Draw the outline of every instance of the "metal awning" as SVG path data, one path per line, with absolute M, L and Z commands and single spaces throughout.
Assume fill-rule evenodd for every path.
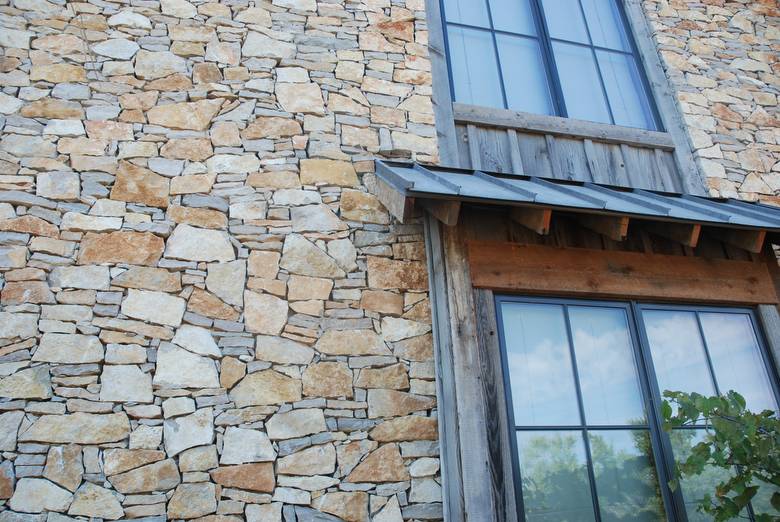
M 471 203 L 512 207 L 546 209 L 596 215 L 631 218 L 713 227 L 770 232 L 780 232 L 780 208 L 760 203 L 747 202 L 729 198 L 710 198 L 691 195 L 612 186 L 588 182 L 543 178 L 534 176 L 492 173 L 475 170 L 376 160 L 376 175 L 384 187 L 379 187 L 378 196 L 401 222 L 408 218 L 416 200 L 423 200 L 426 206 L 443 202 Z

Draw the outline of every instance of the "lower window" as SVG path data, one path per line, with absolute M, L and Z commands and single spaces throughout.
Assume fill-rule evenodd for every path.
M 704 432 L 694 427 L 675 431 L 671 436 L 662 431 L 659 407 L 663 391 L 668 390 L 714 394 L 735 390 L 744 396 L 751 410 L 777 409 L 778 397 L 774 375 L 751 310 L 667 306 L 497 297 L 497 309 L 515 461 L 515 471 L 521 518 L 529 522 L 708 520 L 696 511 L 697 500 L 721 479 L 714 473 L 702 475 L 700 480 L 684 482 L 675 492 L 667 486 L 675 457 L 683 458 Z M 752 519 L 752 509 L 743 515 Z

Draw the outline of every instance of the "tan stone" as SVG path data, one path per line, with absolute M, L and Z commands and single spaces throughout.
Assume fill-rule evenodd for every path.
M 49 449 L 43 474 L 44 477 L 71 491 L 76 491 L 81 482 L 84 471 L 82 459 L 82 451 L 80 446 L 74 444 L 70 444 L 65 446 L 54 446 Z
M 273 463 L 268 462 L 266 463 L 255 463 L 224 467 L 220 467 L 210 472 L 212 480 L 223 487 L 239 489 L 264 493 L 273 493 L 275 486 L 275 479 Z
M 320 159 L 305 159 L 301 161 L 301 171 L 300 176 L 302 184 L 311 185 L 324 184 L 350 187 L 357 186 L 359 183 L 355 169 L 351 162 L 334 160 Z
M 219 122 L 214 124 L 210 130 L 210 135 L 211 143 L 215 146 L 228 146 L 233 147 L 242 146 L 241 138 L 238 127 L 235 122 Z
M 169 490 L 177 486 L 180 482 L 180 478 L 177 466 L 173 459 L 168 459 L 134 469 L 130 471 L 109 477 L 109 481 L 117 491 L 124 494 L 143 493 Z
M 311 408 L 312 409 L 297 409 L 287 412 L 274 414 L 266 423 L 266 428 L 269 438 L 273 440 L 280 440 L 298 438 L 308 435 L 319 433 L 327 430 L 323 410 Z
M 83 265 L 92 264 L 113 264 L 124 263 L 134 265 L 155 266 L 161 257 L 164 249 L 164 243 L 163 239 L 150 233 L 119 231 L 104 234 L 94 233 L 87 233 L 81 243 L 78 262 Z
M 205 483 L 188 483 L 180 484 L 176 489 L 167 506 L 167 517 L 170 519 L 191 519 L 201 517 L 215 512 L 217 508 L 216 491 L 216 485 L 207 482 Z
M 341 215 L 342 219 L 369 223 L 384 224 L 390 224 L 389 214 L 376 197 L 368 193 L 356 190 L 344 190 L 340 201 Z
M 296 113 L 320 114 L 324 114 L 324 105 L 321 90 L 318 84 L 314 83 L 277 83 L 275 89 L 276 95 L 280 104 L 285 111 Z
M 121 160 L 114 185 L 111 192 L 111 199 L 128 202 L 145 204 L 151 206 L 164 208 L 168 207 L 169 183 L 168 179 L 142 167 L 137 166 Z
M 104 450 L 104 472 L 106 476 L 110 476 L 115 475 L 150 464 L 161 461 L 165 458 L 165 452 L 157 450 L 131 449 L 112 448 Z
M 3 305 L 26 304 L 53 304 L 55 301 L 54 295 L 46 282 L 32 281 L 22 281 L 20 282 L 8 282 L 0 293 L 0 301 Z
M 387 420 L 379 424 L 369 432 L 370 438 L 380 442 L 396 442 L 420 440 L 438 440 L 438 426 L 436 418 L 432 418 L 415 415 L 406 416 Z
M 259 172 L 250 174 L 247 178 L 247 184 L 253 187 L 258 188 L 291 189 L 299 188 L 301 185 L 299 177 L 297 173 L 289 171 L 273 171 L 271 172 Z
M 403 311 L 403 297 L 399 294 L 387 291 L 373 290 L 364 290 L 361 295 L 360 307 L 364 309 L 376 312 L 393 315 L 401 315 Z
M 270 251 L 252 251 L 249 256 L 248 261 L 248 272 L 250 276 L 260 277 L 270 279 L 276 278 L 279 268 L 279 262 L 281 257 L 281 253 Z
M 0 499 L 10 499 L 13 494 L 15 487 L 15 477 L 13 467 L 11 461 L 4 461 L 0 463 Z
M 316 475 L 329 475 L 334 472 L 336 463 L 336 451 L 332 444 L 321 445 L 313 446 L 284 457 L 277 461 L 277 470 L 279 474 L 307 476 Z
M 428 290 L 427 268 L 424 263 L 417 261 L 404 261 L 394 260 L 382 257 L 369 256 L 367 260 L 368 268 L 368 286 L 375 289 Z
M 119 102 L 122 108 L 128 110 L 140 110 L 145 111 L 151 109 L 157 102 L 159 95 L 158 91 L 145 91 L 147 92 L 139 93 L 127 94 L 119 96 Z
M 432 334 L 426 334 L 421 336 L 410 338 L 399 342 L 393 343 L 394 353 L 397 357 L 413 361 L 429 361 L 433 360 L 433 343 Z
M 129 435 L 130 427 L 128 418 L 125 413 L 118 413 L 103 415 L 76 412 L 68 415 L 44 415 L 37 419 L 29 429 L 19 435 L 19 440 L 29 442 L 69 443 L 84 444 L 98 444 L 122 441 Z
M 240 382 L 236 385 L 230 393 L 230 398 L 239 408 L 256 405 L 270 405 L 301 401 L 301 381 L 272 370 L 264 370 L 249 374 Z
M 351 398 L 353 395 L 352 380 L 353 380 L 352 372 L 346 364 L 335 362 L 321 362 L 309 366 L 303 373 L 302 378 L 304 395 L 318 397 L 335 398 L 342 397 Z
M 373 389 L 368 390 L 368 418 L 393 417 L 405 415 L 415 412 L 427 410 L 435 406 L 435 399 L 428 397 L 393 390 Z
M 30 118 L 69 119 L 84 119 L 84 111 L 79 103 L 51 98 L 44 98 L 25 105 L 20 111 L 22 116 Z
M 326 330 L 316 344 L 315 348 L 320 352 L 330 355 L 349 355 L 353 356 L 364 355 L 390 355 L 390 351 L 379 336 L 373 330 Z
M 85 482 L 78 490 L 75 494 L 73 502 L 68 510 L 68 514 L 74 516 L 81 516 L 109 520 L 115 520 L 120 518 L 125 514 L 118 499 L 113 492 L 90 482 Z
M 289 307 L 287 302 L 274 296 L 267 294 L 259 294 L 248 290 L 244 292 L 245 318 L 246 328 L 249 332 L 272 335 L 279 335 L 287 322 Z
M 132 123 L 125 123 L 109 121 L 95 120 L 90 120 L 83 123 L 89 138 L 96 139 L 114 140 L 123 141 L 130 141 L 134 140 L 133 127 Z
M 209 292 L 198 288 L 194 288 L 187 305 L 187 310 L 194 313 L 208 317 L 230 321 L 236 321 L 240 314 L 234 309 Z
M 346 274 L 338 265 L 335 260 L 324 251 L 301 235 L 297 234 L 288 234 L 285 239 L 280 266 L 292 273 L 314 277 L 341 278 Z
M 304 276 L 292 275 L 288 281 L 288 299 L 292 301 L 295 300 L 309 300 L 313 299 L 320 300 L 328 300 L 334 284 L 333 281 L 329 279 L 308 277 Z
M 255 139 L 270 139 L 288 137 L 301 134 L 302 130 L 301 125 L 295 120 L 290 118 L 274 117 L 260 117 L 248 125 L 241 133 L 241 137 L 248 140 Z
M 31 68 L 30 75 L 30 81 L 44 80 L 52 83 L 85 82 L 87 80 L 86 71 L 83 67 L 75 65 L 63 64 L 52 64 L 48 65 L 35 65 Z
M 219 112 L 223 100 L 217 99 L 215 100 L 203 100 L 195 102 L 185 102 L 162 105 L 158 105 L 147 112 L 147 116 L 150 123 L 174 129 L 197 130 L 204 130 L 208 128 L 213 118 Z
M 246 364 L 233 357 L 226 357 L 221 360 L 220 373 L 220 385 L 224 388 L 229 390 L 232 387 L 246 375 Z
M 368 520 L 368 493 L 360 491 L 358 492 L 335 492 L 327 493 L 313 501 L 313 506 L 320 511 L 334 515 L 347 522 L 364 522 Z
M 145 89 L 148 90 L 156 90 L 168 92 L 169 91 L 183 91 L 192 89 L 193 85 L 189 77 L 179 73 L 175 73 L 165 77 L 157 79 L 146 84 Z
M 360 388 L 379 388 L 401 390 L 405 390 L 409 388 L 409 381 L 407 371 L 405 365 L 400 363 L 383 368 L 366 368 L 361 370 L 354 385 Z
M 9 219 L 0 220 L 0 231 L 15 232 L 29 234 L 35 236 L 41 236 L 55 238 L 59 237 L 59 231 L 56 225 L 54 225 L 38 217 L 28 215 Z
M 177 205 L 173 205 L 168 208 L 167 215 L 170 220 L 176 223 L 191 225 L 203 228 L 218 229 L 225 229 L 227 226 L 227 216 L 220 211 L 203 208 L 184 207 Z
M 176 195 L 198 193 L 206 193 L 210 192 L 215 180 L 216 175 L 212 174 L 204 174 L 200 175 L 192 175 L 178 176 L 171 179 L 170 186 L 170 191 L 171 195 Z
M 313 349 L 301 343 L 283 337 L 256 335 L 255 359 L 280 364 L 295 364 L 306 365 L 310 363 L 315 354 Z
M 213 148 L 210 140 L 206 138 L 178 138 L 176 139 L 171 139 L 162 147 L 160 152 L 163 157 L 174 159 L 183 159 L 193 161 L 204 161 L 213 155 Z
M 138 267 L 133 267 L 111 280 L 111 285 L 126 288 L 131 288 L 164 292 L 177 292 L 181 290 L 181 276 L 175 272 L 170 272 L 164 269 L 148 267 Z
M 209 262 L 218 261 L 223 262 L 235 260 L 235 251 L 227 234 L 221 231 L 193 227 L 186 224 L 178 224 L 167 240 L 165 253 L 166 257 L 191 261 L 204 261 Z
M 11 510 L 26 513 L 40 513 L 48 511 L 66 511 L 71 503 L 73 498 L 71 493 L 55 485 L 47 480 L 38 478 L 29 478 L 25 477 L 20 479 L 16 486 L 14 493 L 8 504 Z
M 411 478 L 405 466 L 397 444 L 393 443 L 389 443 L 382 446 L 368 455 L 346 478 L 347 481 L 356 483 L 365 482 L 396 482 L 408 480 Z
M 50 374 L 46 365 L 23 369 L 18 371 L 0 379 L 0 397 L 15 399 L 50 399 L 52 396 L 52 390 Z M 0 442 L 0 449 L 8 449 L 3 447 Z

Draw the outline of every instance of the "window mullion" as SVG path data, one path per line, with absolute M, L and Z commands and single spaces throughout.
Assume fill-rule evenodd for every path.
M 492 16 L 492 12 L 489 0 L 484 0 L 486 6 L 490 27 L 490 31 L 494 49 L 496 64 L 497 67 L 504 108 L 509 108 L 507 95 L 506 94 L 506 89 L 504 81 L 501 61 L 497 43 L 497 39 Z
M 615 125 L 615 120 L 609 97 L 606 88 L 601 68 L 593 42 L 587 17 L 583 6 L 581 0 L 576 0 L 580 10 L 587 37 L 590 50 L 593 57 L 595 67 L 598 74 L 601 90 L 605 100 L 611 124 Z
M 529 0 L 536 24 L 541 52 L 549 85 L 551 89 L 553 108 L 558 116 L 563 117 L 569 117 L 564 98 L 552 47 L 552 41 L 547 26 L 546 20 L 540 0 Z
M 716 378 L 708 344 L 704 332 L 701 322 L 700 315 L 697 311 L 695 314 L 696 322 L 704 351 L 708 369 L 710 373 L 712 383 L 717 396 L 721 396 L 722 394 Z

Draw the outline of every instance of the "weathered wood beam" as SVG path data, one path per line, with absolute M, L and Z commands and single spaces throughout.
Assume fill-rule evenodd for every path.
M 424 200 L 419 200 L 421 206 L 445 225 L 449 226 L 453 226 L 457 225 L 461 206 L 461 201 L 426 199 Z
M 580 214 L 576 216 L 576 221 L 581 225 L 608 238 L 619 242 L 625 240 L 628 232 L 628 228 L 630 219 L 625 216 L 606 216 L 598 215 Z
M 548 235 L 549 233 L 552 211 L 551 209 L 541 208 L 513 207 L 510 211 L 510 215 L 511 219 L 524 227 L 529 229 L 540 235 Z
M 375 194 L 380 201 L 389 211 L 396 218 L 402 223 L 406 223 L 412 217 L 414 209 L 414 198 L 407 197 L 398 190 L 388 184 L 380 178 L 376 176 Z
M 761 253 L 767 235 L 765 230 L 742 230 L 734 229 L 714 228 L 708 230 L 709 234 L 723 242 L 730 245 L 747 251 L 753 253 Z
M 697 224 L 674 223 L 666 222 L 653 222 L 644 224 L 645 230 L 652 234 L 666 238 L 692 248 L 695 248 L 698 244 L 701 231 L 701 225 Z
M 492 241 L 468 241 L 469 270 L 474 287 L 504 292 L 596 298 L 648 299 L 667 301 L 675 300 L 735 304 L 778 304 L 778 295 L 766 262 L 738 261 L 721 259 L 574 248 L 565 248 Z

